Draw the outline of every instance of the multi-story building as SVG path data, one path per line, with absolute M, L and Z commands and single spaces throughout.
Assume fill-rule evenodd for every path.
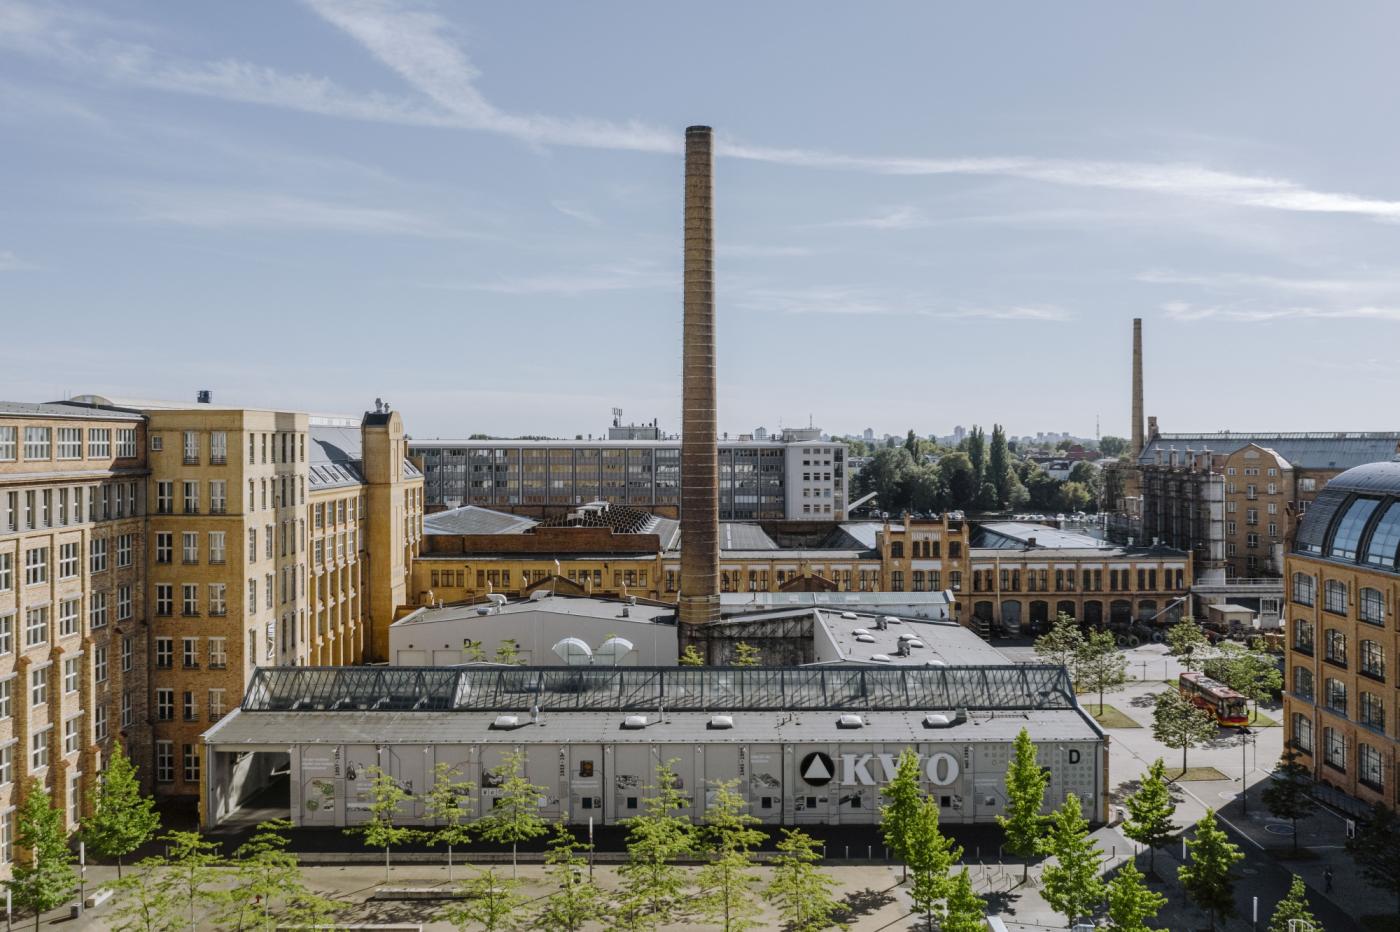
M 1301 521 L 1285 563 L 1288 585 L 1285 715 L 1286 739 L 1319 779 L 1367 803 L 1382 802 L 1393 807 L 1400 801 L 1400 709 L 1396 706 L 1397 662 L 1400 640 L 1400 461 L 1387 461 L 1352 468 L 1332 478 Z
M 409 452 L 422 465 L 429 508 L 450 508 L 468 504 L 540 517 L 594 501 L 640 508 L 668 517 L 678 517 L 680 504 L 680 443 L 679 439 L 540 440 L 413 440 Z M 787 430 L 779 440 L 740 439 L 719 441 L 719 501 L 723 521 L 845 519 L 847 496 L 847 446 L 841 441 L 821 440 L 819 430 Z
M 63 807 L 67 827 L 75 827 L 93 796 L 92 788 L 119 735 L 139 762 L 149 763 L 150 731 L 147 719 L 147 466 L 145 420 L 137 414 L 66 404 L 22 404 L 0 403 L 0 871 L 12 858 L 16 806 L 25 787 L 36 778 Z

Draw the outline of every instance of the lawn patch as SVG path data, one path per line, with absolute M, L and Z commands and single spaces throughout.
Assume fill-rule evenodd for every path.
M 1086 703 L 1082 706 L 1095 720 L 1099 724 L 1106 728 L 1141 728 L 1142 725 L 1113 706 L 1106 704 L 1101 707 L 1094 703 Z
M 1249 724 L 1256 727 L 1278 727 L 1280 723 L 1261 712 L 1255 709 L 1253 717 Z
M 1169 780 L 1174 782 L 1213 781 L 1227 781 L 1229 777 L 1214 767 L 1189 767 L 1184 772 L 1180 771 L 1168 770 L 1166 775 Z

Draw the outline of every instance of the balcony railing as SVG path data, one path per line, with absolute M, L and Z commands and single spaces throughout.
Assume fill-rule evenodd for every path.
M 183 457 L 182 461 L 184 465 L 199 465 L 200 461 L 197 454 L 192 455 L 187 452 Z

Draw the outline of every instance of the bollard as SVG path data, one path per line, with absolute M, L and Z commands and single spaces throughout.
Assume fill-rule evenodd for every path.
M 867 845 L 867 860 L 873 860 L 873 845 Z
M 850 859 L 849 849 L 849 845 L 845 845 L 845 859 L 848 860 Z

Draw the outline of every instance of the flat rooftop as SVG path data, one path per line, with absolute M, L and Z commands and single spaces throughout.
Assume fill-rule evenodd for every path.
M 421 626 L 445 622 L 476 621 L 486 617 L 506 616 L 538 612 L 615 620 L 621 623 L 669 623 L 674 621 L 675 607 L 641 603 L 631 604 L 623 599 L 582 596 L 546 595 L 536 598 L 522 599 L 497 606 L 489 602 L 438 607 L 422 607 L 394 622 L 392 627 Z M 482 615 L 482 609 L 490 609 L 489 615 Z

